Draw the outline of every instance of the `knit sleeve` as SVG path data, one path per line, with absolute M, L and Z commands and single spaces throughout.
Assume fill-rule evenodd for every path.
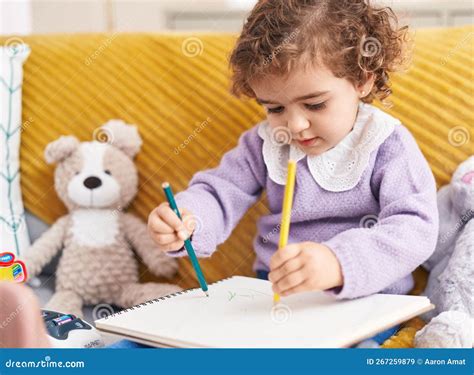
M 428 164 L 409 131 L 401 125 L 397 125 L 394 131 L 379 148 L 371 179 L 371 189 L 379 204 L 380 208 L 376 224 L 369 228 L 360 227 L 347 230 L 324 242 L 335 254 L 341 265 L 344 280 L 343 286 L 325 291 L 339 299 L 360 297 L 380 292 L 406 277 L 417 267 L 430 257 L 435 248 L 438 232 L 438 213 L 436 199 L 436 184 Z
M 227 239 L 244 214 L 259 198 L 262 192 L 266 178 L 266 169 L 262 155 L 262 140 L 257 133 L 257 125 L 241 135 L 237 146 L 224 155 L 220 163 L 216 168 L 196 173 L 190 181 L 188 189 L 177 194 L 175 198 L 179 208 L 187 208 L 194 216 L 196 228 L 193 234 L 192 244 L 197 256 L 208 257 L 215 251 L 216 247 Z M 176 257 L 186 255 L 184 248 L 167 254 Z

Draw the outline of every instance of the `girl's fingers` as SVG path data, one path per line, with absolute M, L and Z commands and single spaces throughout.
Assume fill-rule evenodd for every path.
M 169 252 L 178 250 L 182 248 L 184 244 L 184 242 L 180 240 L 178 240 L 162 247 L 162 251 Z
M 176 231 L 186 230 L 185 229 L 183 223 L 176 214 L 170 207 L 166 207 L 160 211 L 160 217 L 162 220 Z
M 288 291 L 296 287 L 305 282 L 306 276 L 304 272 L 303 273 L 301 269 L 286 275 L 277 282 L 273 284 L 272 288 L 274 292 L 284 295 L 286 291 Z
M 281 265 L 277 268 L 271 271 L 268 276 L 269 280 L 273 283 L 277 283 L 281 279 L 287 275 L 300 269 L 303 265 L 301 258 L 297 256 L 290 259 Z
M 160 218 L 169 226 L 175 231 L 177 232 L 180 239 L 183 240 L 187 239 L 189 236 L 183 222 L 177 215 L 169 206 L 169 204 L 165 204 L 160 212 Z M 184 211 L 180 209 L 180 214 L 183 218 Z
M 284 263 L 290 259 L 296 257 L 301 251 L 299 242 L 295 244 L 291 244 L 284 247 L 285 248 L 278 249 L 276 253 L 271 257 L 270 264 L 270 270 L 272 271 L 280 267 Z
M 151 232 L 159 234 L 166 233 L 174 233 L 175 231 L 174 229 L 165 222 L 163 220 L 160 216 L 158 209 L 154 209 L 149 216 L 148 221 L 148 226 Z
M 168 203 L 165 202 L 153 210 L 149 217 L 148 224 L 150 230 L 154 235 L 169 234 L 176 234 L 176 231 L 179 239 L 184 240 L 188 238 L 192 232 L 188 230 L 183 222 L 170 207 Z M 180 213 L 183 218 L 192 216 L 188 210 L 183 208 L 184 209 L 180 209 Z
M 288 296 L 297 293 L 308 291 L 312 290 L 311 289 L 306 281 L 305 281 L 293 287 L 284 291 L 285 292 L 280 293 L 282 297 L 283 296 Z
M 179 239 L 175 232 L 171 234 L 154 234 L 155 241 L 159 244 L 164 246 L 170 244 L 174 242 L 179 241 Z

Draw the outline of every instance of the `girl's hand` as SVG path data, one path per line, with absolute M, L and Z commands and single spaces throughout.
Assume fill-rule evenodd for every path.
M 270 263 L 270 268 L 269 279 L 273 284 L 272 290 L 282 296 L 287 296 L 294 293 L 309 291 L 319 291 L 343 285 L 343 277 L 341 267 L 339 262 L 332 250 L 326 246 L 315 242 L 303 242 L 301 243 L 291 244 L 278 250 L 272 257 Z
M 195 223 L 191 212 L 184 208 L 179 210 L 183 220 L 182 222 L 170 207 L 168 202 L 163 202 L 151 212 L 148 218 L 148 230 L 150 235 L 157 245 L 158 249 L 164 252 L 175 251 L 181 249 L 184 245 L 184 240 L 191 236 L 195 228 Z

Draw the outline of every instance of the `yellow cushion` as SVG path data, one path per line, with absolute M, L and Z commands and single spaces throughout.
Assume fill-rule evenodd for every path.
M 235 35 L 213 34 L 77 34 L 73 35 L 37 35 L 22 38 L 31 46 L 32 52 L 25 66 L 23 94 L 23 129 L 21 151 L 22 175 L 21 184 L 26 208 L 50 223 L 66 212 L 57 197 L 53 185 L 53 167 L 46 165 L 42 156 L 46 144 L 63 134 L 74 134 L 82 140 L 90 140 L 94 129 L 111 118 L 119 118 L 137 125 L 145 143 L 136 161 L 139 171 L 140 189 L 131 209 L 145 220 L 151 209 L 164 200 L 160 185 L 165 180 L 170 181 L 176 191 L 183 189 L 196 171 L 217 166 L 222 154 L 235 146 L 239 135 L 264 117 L 264 113 L 254 101 L 239 101 L 228 94 L 228 80 L 227 57 L 235 41 Z M 472 102 L 473 85 L 472 74 L 473 27 L 418 30 L 415 37 L 414 65 L 408 73 L 393 77 L 393 108 L 387 111 L 400 119 L 414 135 L 431 166 L 439 186 L 447 183 L 456 166 L 472 152 L 471 136 L 474 117 Z M 254 257 L 251 244 L 256 231 L 255 220 L 267 210 L 262 198 L 247 214 L 229 239 L 211 259 L 203 261 L 203 267 L 210 282 L 233 274 L 252 275 L 251 266 Z M 182 259 L 179 276 L 174 280 L 184 287 L 198 285 L 188 259 Z M 143 269 L 142 280 L 150 280 L 151 276 Z

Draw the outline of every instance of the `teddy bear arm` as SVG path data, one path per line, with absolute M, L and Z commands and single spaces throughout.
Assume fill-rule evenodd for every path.
M 42 234 L 26 252 L 24 259 L 29 277 L 34 277 L 38 275 L 46 264 L 48 264 L 52 259 L 61 249 L 63 244 L 64 236 L 65 235 L 68 221 L 68 215 L 66 215 L 57 220 L 49 229 Z
M 157 248 L 157 246 L 149 235 L 146 224 L 132 214 L 126 213 L 122 215 L 123 224 L 122 226 L 126 238 L 132 246 L 137 254 L 143 261 L 155 276 L 171 278 L 176 273 L 178 266 L 176 259 L 169 257 Z

